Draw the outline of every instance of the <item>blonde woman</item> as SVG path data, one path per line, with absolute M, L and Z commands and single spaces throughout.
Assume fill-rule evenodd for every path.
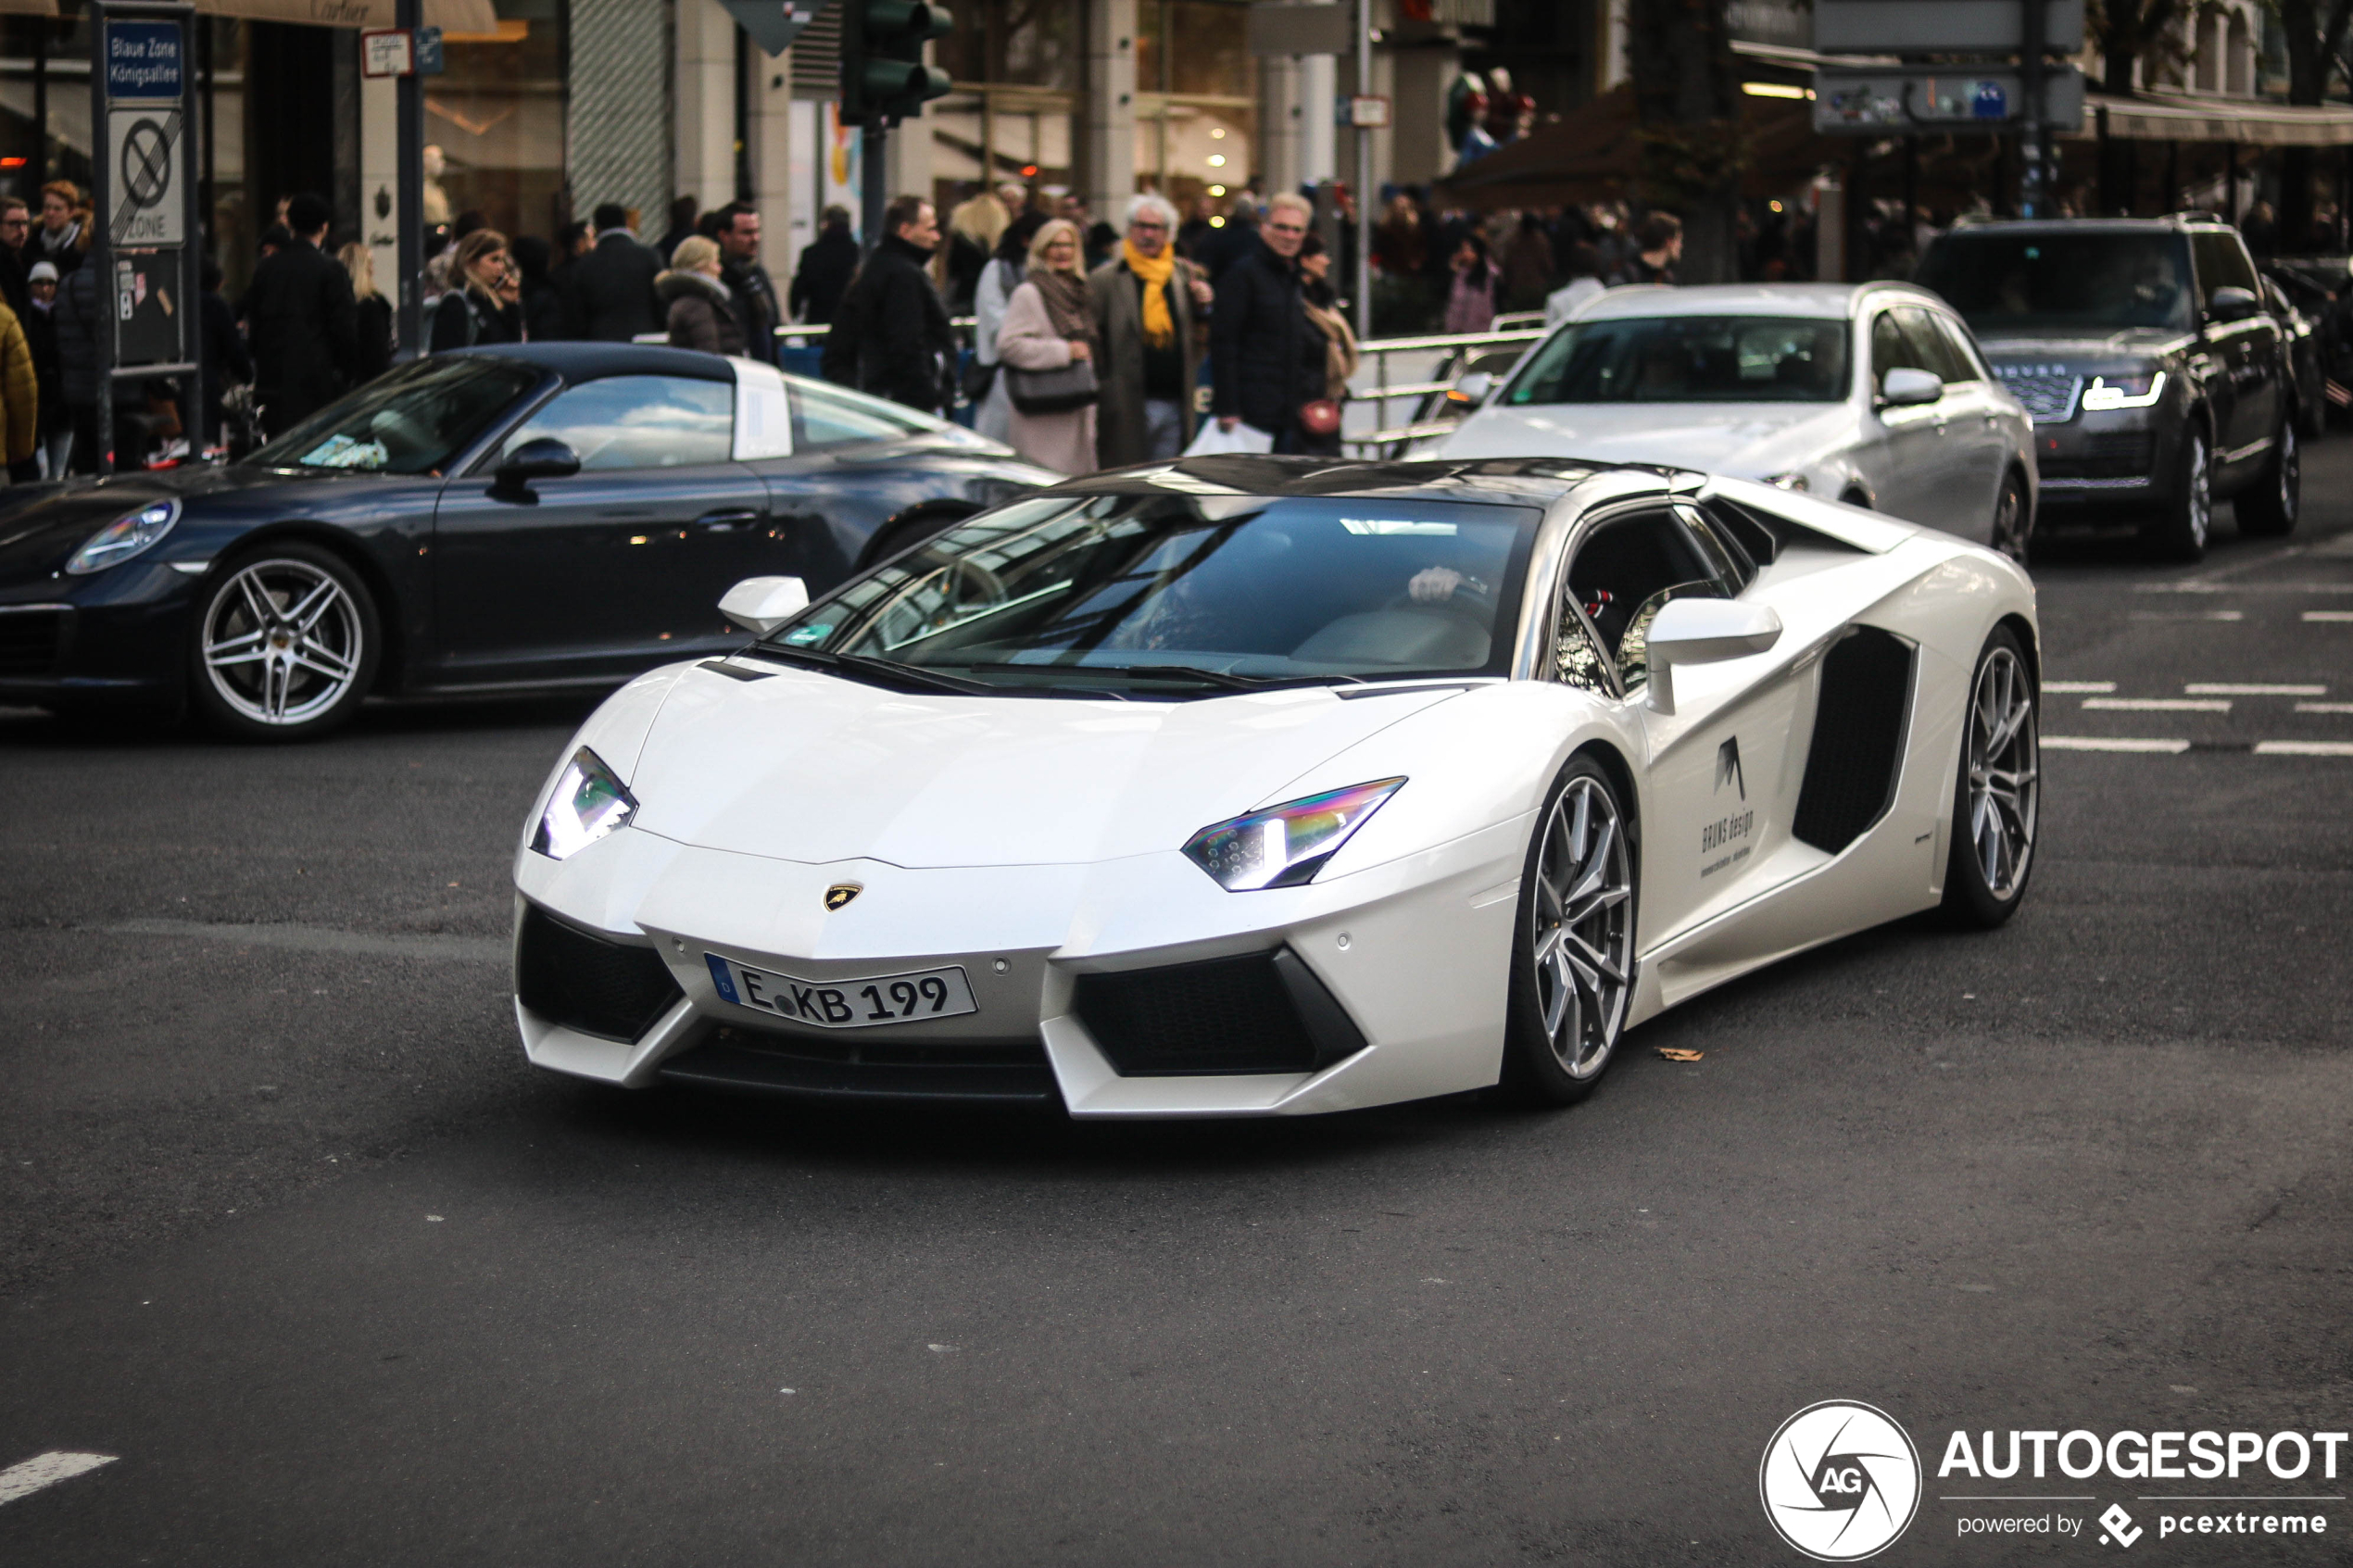
M 947 236 L 932 261 L 933 278 L 952 317 L 971 313 L 983 270 L 1011 220 L 1001 201 L 985 193 L 962 203 L 950 214 Z
M 1055 220 L 1041 225 L 1029 246 L 1027 277 L 1011 295 L 996 340 L 1000 363 L 1016 370 L 1049 371 L 1100 359 L 1100 343 L 1083 267 L 1080 232 L 1067 220 Z M 1094 470 L 1096 409 L 1091 399 L 1085 406 L 1056 412 L 1026 413 L 1019 408 L 1019 384 L 1008 389 L 1016 403 L 1009 418 L 1007 440 L 1024 458 L 1045 467 L 1074 476 Z
M 655 291 L 667 308 L 666 324 L 671 345 L 728 356 L 742 356 L 746 342 L 735 308 L 735 295 L 723 279 L 722 251 L 715 240 L 700 235 L 689 235 L 673 251 L 671 269 L 655 277 Z
M 495 230 L 482 229 L 471 232 L 456 246 L 451 271 L 452 286 L 434 306 L 427 352 L 437 353 L 474 345 L 522 342 L 521 308 L 506 296 L 510 291 L 512 265 L 505 237 Z
M 392 305 L 379 290 L 374 276 L 371 247 L 357 240 L 344 245 L 336 254 L 351 281 L 356 306 L 357 355 L 353 385 L 363 384 L 390 369 L 394 349 L 394 312 Z

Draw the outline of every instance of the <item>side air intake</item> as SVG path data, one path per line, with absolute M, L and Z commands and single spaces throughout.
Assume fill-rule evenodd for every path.
M 1909 643 L 1878 628 L 1857 626 L 1830 649 L 1823 659 L 1819 702 L 1793 828 L 1793 837 L 1835 855 L 1876 823 L 1892 803 L 1903 749 L 1914 676 L 1915 649 Z

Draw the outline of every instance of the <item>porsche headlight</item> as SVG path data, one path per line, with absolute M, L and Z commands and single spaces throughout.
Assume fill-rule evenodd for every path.
M 94 573 L 128 560 L 152 546 L 169 533 L 181 516 L 181 504 L 175 497 L 152 503 L 105 526 L 72 556 L 64 569 L 68 574 L 82 575 Z
M 2154 406 L 2162 395 L 2166 380 L 2164 370 L 2095 376 L 2082 396 L 2082 408 L 2087 412 Z
M 626 823 L 638 805 L 613 771 L 591 750 L 583 746 L 565 767 L 535 833 L 531 848 L 559 861 L 601 839 Z
M 1310 881 L 1356 829 L 1406 781 L 1401 776 L 1308 797 L 1203 827 L 1184 845 L 1183 852 L 1228 891 L 1239 891 L 1297 885 Z

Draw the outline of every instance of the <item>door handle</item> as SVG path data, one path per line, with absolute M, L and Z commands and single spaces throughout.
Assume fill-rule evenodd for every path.
M 712 532 L 730 532 L 758 523 L 763 514 L 754 509 L 723 509 L 705 513 L 695 520 L 695 526 Z

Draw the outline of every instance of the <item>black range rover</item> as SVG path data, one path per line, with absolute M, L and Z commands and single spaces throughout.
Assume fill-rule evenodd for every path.
M 2133 514 L 2151 550 L 2173 558 L 2196 559 L 2206 550 L 2213 501 L 2232 497 L 2241 533 L 2274 536 L 2293 530 L 2298 508 L 2297 413 L 2282 324 L 2268 312 L 2256 270 L 2236 230 L 2202 214 L 2158 219 L 1986 222 L 1960 226 L 1935 240 L 1920 263 L 1916 281 L 1944 295 L 1967 320 L 1993 367 L 2032 417 L 2040 484 L 2036 531 Z

